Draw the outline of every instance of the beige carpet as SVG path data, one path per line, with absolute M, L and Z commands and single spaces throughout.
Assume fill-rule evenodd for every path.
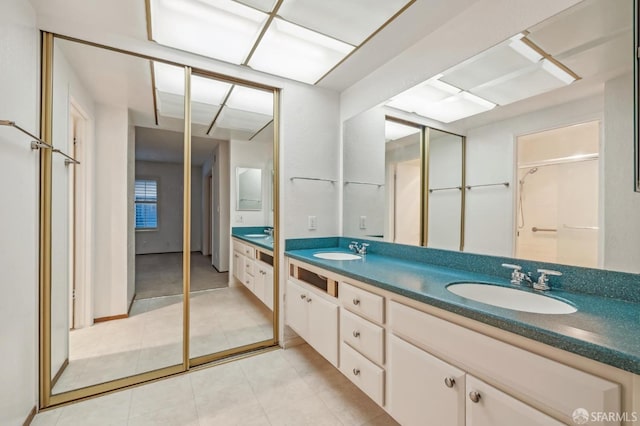
M 152 254 L 136 255 L 135 287 L 136 299 L 141 299 L 182 294 L 183 284 L 182 261 L 182 253 L 165 253 L 161 254 Z M 229 277 L 228 272 L 220 273 L 215 270 L 211 264 L 211 258 L 194 251 L 191 255 L 191 291 L 196 291 L 228 287 Z

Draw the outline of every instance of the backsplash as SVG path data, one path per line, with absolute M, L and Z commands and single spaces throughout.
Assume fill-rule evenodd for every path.
M 605 270 L 517 259 L 444 250 L 413 246 L 357 238 L 336 237 L 288 239 L 285 245 L 285 251 L 305 249 L 339 247 L 348 250 L 349 243 L 353 241 L 365 242 L 369 243 L 368 252 L 381 255 L 468 271 L 486 274 L 509 279 L 511 271 L 501 266 L 504 262 L 520 265 L 524 273 L 531 272 L 535 280 L 538 276 L 537 269 L 542 268 L 560 271 L 563 275 L 559 277 L 551 277 L 550 284 L 552 288 L 559 288 L 569 292 L 583 293 L 640 303 L 640 274 L 636 274 Z

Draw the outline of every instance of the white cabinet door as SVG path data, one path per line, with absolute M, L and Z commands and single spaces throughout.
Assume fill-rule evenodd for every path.
M 388 380 L 387 395 L 389 412 L 398 422 L 404 426 L 432 424 L 442 426 L 461 426 L 465 424 L 465 372 L 446 363 L 390 333 L 389 337 L 387 375 Z
M 253 292 L 260 301 L 264 302 L 265 278 L 265 273 L 264 269 L 260 263 L 261 262 L 254 261 L 253 276 L 254 276 L 253 285 Z
M 332 303 L 317 296 L 312 293 L 308 293 L 306 299 L 308 307 L 308 339 L 306 339 L 316 350 L 335 366 L 338 366 L 338 307 L 337 303 Z
M 245 274 L 245 261 L 244 263 L 245 257 L 240 253 L 234 250 L 233 255 L 233 276 L 237 279 L 244 284 Z
M 468 374 L 466 382 L 466 391 L 467 395 L 466 406 L 466 426 L 511 426 L 515 425 L 522 426 L 549 426 L 562 425 L 562 423 L 510 396 Z
M 308 307 L 307 306 L 307 294 L 306 290 L 288 279 L 286 289 L 286 300 L 285 307 L 286 323 L 302 338 L 308 341 L 307 318 Z
M 273 310 L 274 300 L 274 292 L 273 271 L 273 267 L 269 266 L 263 266 L 262 269 L 264 269 L 263 279 L 264 281 L 264 297 L 263 301 L 267 307 L 271 310 Z

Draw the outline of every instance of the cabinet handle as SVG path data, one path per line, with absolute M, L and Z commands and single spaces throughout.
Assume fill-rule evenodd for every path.
M 311 303 L 312 301 L 312 299 L 311 298 L 307 298 L 307 303 Z
M 455 384 L 455 379 L 451 377 L 446 377 L 444 380 L 445 385 L 449 388 L 452 388 Z
M 353 336 L 356 338 L 360 337 L 360 332 L 356 330 L 353 331 Z
M 353 368 L 353 370 L 352 371 L 355 376 L 358 376 L 360 374 L 360 370 L 357 368 Z
M 469 393 L 469 397 L 472 402 L 477 403 L 480 401 L 481 397 L 480 393 L 476 391 L 472 391 Z
M 352 301 L 355 306 L 356 304 L 356 306 L 360 304 L 360 300 L 356 298 L 355 297 Z
M 306 297 L 306 295 L 302 294 L 301 293 L 300 298 L 304 300 Z

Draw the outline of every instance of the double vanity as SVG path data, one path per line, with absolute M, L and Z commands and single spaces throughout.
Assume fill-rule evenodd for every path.
M 506 424 L 533 425 L 578 424 L 587 412 L 589 424 L 636 424 L 640 405 L 640 341 L 636 332 L 640 318 L 640 304 L 623 289 L 638 276 L 566 266 L 563 277 L 544 274 L 540 282 L 550 285 L 550 291 L 536 291 L 522 283 L 519 287 L 510 283 L 510 272 L 501 265 L 513 260 L 370 241 L 363 247 L 346 238 L 290 239 L 286 244 L 285 323 L 403 425 L 487 425 Z M 559 266 L 522 262 L 523 272 Z M 581 278 L 590 280 L 583 293 L 575 291 L 576 280 Z M 617 297 L 611 293 L 614 283 L 621 290 Z

